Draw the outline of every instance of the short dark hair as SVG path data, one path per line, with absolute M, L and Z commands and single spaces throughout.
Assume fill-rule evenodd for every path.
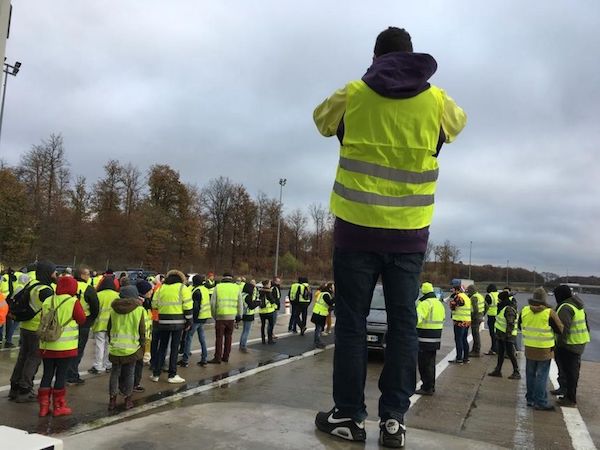
M 376 57 L 392 52 L 412 52 L 413 50 L 411 38 L 410 34 L 403 28 L 389 27 L 380 33 L 377 37 L 374 50 L 374 53 Z

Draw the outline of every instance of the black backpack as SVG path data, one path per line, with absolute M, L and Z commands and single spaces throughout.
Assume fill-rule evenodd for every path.
M 38 282 L 30 283 L 27 284 L 11 298 L 7 300 L 10 316 L 16 321 L 21 322 L 30 320 L 38 314 L 42 310 L 35 311 L 30 304 L 30 297 L 31 289 L 36 286 L 42 284 Z

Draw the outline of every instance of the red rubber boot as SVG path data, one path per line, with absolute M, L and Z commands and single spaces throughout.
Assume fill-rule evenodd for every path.
M 56 388 L 53 392 L 54 409 L 53 414 L 54 417 L 68 415 L 72 414 L 72 410 L 67 406 L 66 401 L 66 389 L 62 388 L 64 389 L 56 390 Z
M 50 412 L 50 397 L 52 392 L 52 388 L 39 388 L 38 391 L 39 415 L 39 417 L 43 417 L 47 416 Z

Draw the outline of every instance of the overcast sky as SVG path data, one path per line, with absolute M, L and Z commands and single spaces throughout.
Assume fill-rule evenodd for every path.
M 301 1 L 187 1 L 124 0 L 99 2 L 63 0 L 14 0 L 11 30 L 6 53 L 8 62 L 21 61 L 23 65 L 18 77 L 10 77 L 6 99 L 0 158 L 14 166 L 22 153 L 53 133 L 62 133 L 73 175 L 85 175 L 91 184 L 101 175 L 104 162 L 114 158 L 137 164 L 144 171 L 154 163 L 167 163 L 179 171 L 184 181 L 203 186 L 208 179 L 222 175 L 245 185 L 254 196 L 260 191 L 278 197 L 280 176 L 289 180 L 283 193 L 286 212 L 313 203 L 327 204 L 338 157 L 337 139 L 320 137 L 312 121 L 312 111 L 327 95 L 351 80 L 360 78 L 370 64 L 375 36 L 389 25 L 404 27 L 412 34 L 415 51 L 431 53 L 440 65 L 431 82 L 444 88 L 468 114 L 468 126 L 453 144 L 443 147 L 431 240 L 437 243 L 447 239 L 461 249 L 461 259 L 467 263 L 472 240 L 472 263 L 518 266 L 561 274 L 600 275 L 600 164 L 597 157 L 600 138 L 600 4 L 597 0 L 538 2 L 508 1 Z

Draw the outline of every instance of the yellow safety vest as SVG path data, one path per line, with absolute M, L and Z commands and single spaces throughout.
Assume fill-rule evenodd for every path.
M 565 306 L 570 307 L 574 312 L 574 314 L 569 331 L 565 341 L 566 344 L 573 345 L 585 344 L 590 342 L 590 336 L 586 321 L 586 315 L 584 309 L 579 309 L 568 303 L 562 303 L 559 307 L 557 313 Z
M 488 294 L 492 300 L 492 304 L 489 307 L 487 313 L 488 316 L 493 317 L 497 316 L 497 311 L 498 297 L 499 293 L 496 291 L 495 291 L 488 293 Z
M 99 313 L 92 327 L 92 332 L 98 332 L 107 331 L 108 322 L 112 308 L 112 303 L 115 299 L 119 298 L 119 292 L 109 289 L 98 292 L 97 294 L 99 302 Z
M 554 334 L 549 322 L 551 311 L 549 307 L 540 312 L 534 313 L 529 306 L 525 306 L 521 312 L 521 325 L 524 345 L 529 347 L 540 348 L 552 348 L 555 344 Z
M 25 321 L 21 322 L 20 328 L 34 332 L 38 330 L 40 324 L 41 316 L 41 312 L 43 305 L 40 299 L 40 292 L 45 288 L 50 289 L 52 288 L 48 286 L 43 284 L 39 284 L 32 287 L 30 291 L 30 306 L 33 311 L 39 311 L 32 319 Z
M 192 296 L 196 291 L 200 291 L 201 297 L 201 302 L 199 311 L 197 319 L 208 319 L 212 317 L 210 299 L 210 294 L 208 289 L 203 285 L 193 287 L 192 292 Z
M 90 308 L 88 302 L 84 299 L 84 295 L 86 290 L 89 284 L 83 281 L 77 281 L 78 287 L 78 291 L 79 297 L 81 304 L 87 318 L 90 314 Z
M 347 83 L 346 109 L 344 116 L 344 137 L 340 152 L 340 158 L 330 202 L 331 210 L 334 215 L 350 223 L 368 227 L 394 229 L 419 229 L 430 226 L 434 207 L 434 195 L 438 176 L 437 145 L 439 139 L 444 103 L 443 91 L 434 86 L 413 97 L 399 100 L 384 97 L 368 87 L 363 80 Z
M 116 356 L 128 356 L 133 354 L 139 350 L 140 346 L 139 339 L 140 341 L 139 327 L 140 321 L 147 316 L 143 307 L 139 306 L 132 311 L 126 314 L 120 314 L 113 310 L 110 313 L 110 320 L 111 324 L 109 350 L 110 354 Z
M 459 293 L 458 295 L 464 302 L 464 306 L 457 306 L 452 312 L 451 316 L 453 321 L 466 322 L 471 322 L 471 299 L 467 295 L 463 293 Z
M 258 308 L 259 309 L 259 313 L 264 313 L 269 312 L 265 310 L 268 308 L 260 308 L 256 307 L 252 309 L 248 308 L 246 301 L 245 301 L 248 295 L 247 293 L 241 291 L 244 313 L 244 315 L 255 315 L 255 314 Z M 252 295 L 252 299 L 253 301 L 257 301 L 259 296 L 259 293 L 258 288 L 254 287 Z
M 193 308 L 193 304 L 191 291 L 188 287 L 181 283 L 175 283 L 173 284 L 163 284 L 159 290 L 155 294 L 153 298 L 152 307 L 158 310 L 159 318 L 159 323 L 165 325 L 183 325 L 186 321 L 186 317 L 184 311 L 190 311 L 190 320 Z
M 328 316 L 329 312 L 329 306 L 325 300 L 325 296 L 331 298 L 331 294 L 328 292 L 320 292 L 317 296 L 313 310 L 313 313 L 322 316 Z
M 428 298 L 420 302 L 417 306 L 417 313 L 419 318 L 417 328 L 426 329 L 443 329 L 446 314 L 444 306 L 438 299 L 431 297 L 433 298 Z
M 265 308 L 259 308 L 259 313 L 262 314 L 266 314 L 273 313 L 276 309 L 276 305 L 268 300 L 265 300 Z M 255 288 L 255 298 L 259 297 L 258 296 L 258 289 Z
M 223 282 L 216 285 L 214 292 L 216 296 L 216 316 L 236 316 L 238 313 L 238 302 L 239 288 L 235 283 L 229 282 Z
M 79 328 L 76 321 L 72 318 L 74 306 L 77 300 L 76 297 L 66 294 L 60 295 L 54 295 L 46 299 L 43 304 L 41 315 L 48 314 L 52 304 L 57 312 L 57 317 L 59 324 L 63 327 L 61 335 L 56 341 L 51 342 L 47 342 L 40 339 L 40 350 L 64 351 L 78 349 L 78 342 Z
M 293 283 L 290 288 L 290 292 L 289 295 L 290 301 L 296 301 L 296 294 L 298 297 L 298 301 L 304 303 L 310 303 L 310 298 L 305 300 L 304 295 L 306 290 L 309 289 L 309 285 L 306 283 Z
M 472 305 L 473 307 L 476 303 L 477 304 L 478 310 L 478 314 L 483 314 L 485 306 L 485 299 L 478 291 L 471 296 Z
M 0 292 L 6 297 L 8 297 L 9 293 L 9 275 L 7 274 L 3 274 L 0 283 Z
M 506 333 L 507 327 L 507 322 L 505 316 L 505 311 L 507 307 L 504 307 L 497 315 L 494 327 L 495 329 L 500 331 Z M 511 333 L 512 336 L 517 336 L 517 327 L 513 326 Z

